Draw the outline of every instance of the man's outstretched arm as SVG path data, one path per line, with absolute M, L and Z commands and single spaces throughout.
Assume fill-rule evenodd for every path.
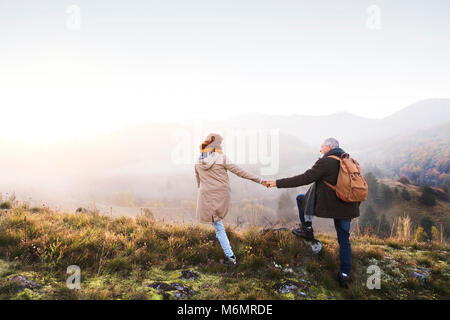
M 321 180 L 326 173 L 325 159 L 321 158 L 321 159 L 317 160 L 313 167 L 309 169 L 302 174 L 295 176 L 287 178 L 281 179 L 276 180 L 276 188 L 290 188 L 297 187 L 309 184 L 316 181 Z

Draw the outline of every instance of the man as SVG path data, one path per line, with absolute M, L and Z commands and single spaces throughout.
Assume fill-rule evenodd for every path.
M 275 180 L 267 180 L 262 183 L 268 187 L 287 188 L 297 187 L 315 182 L 315 192 L 314 215 L 318 217 L 327 218 L 333 218 L 339 244 L 340 270 L 337 276 L 340 286 L 347 288 L 350 279 L 351 265 L 351 248 L 349 240 L 351 219 L 359 216 L 359 208 L 360 202 L 345 202 L 337 197 L 335 192 L 322 181 L 327 181 L 332 185 L 336 185 L 340 167 L 340 161 L 327 156 L 334 155 L 339 157 L 346 152 L 339 147 L 338 141 L 333 138 L 328 138 L 322 143 L 320 152 L 324 155 L 316 161 L 312 168 L 299 175 L 288 178 Z M 304 213 L 305 207 L 304 194 L 297 195 L 297 202 L 301 224 L 300 228 L 293 230 L 293 233 L 308 240 L 314 238 L 313 230 L 311 221 L 306 221 Z

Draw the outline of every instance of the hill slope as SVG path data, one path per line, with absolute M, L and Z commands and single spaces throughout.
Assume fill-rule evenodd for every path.
M 316 257 L 299 240 L 288 231 L 264 231 L 257 229 L 250 229 L 243 232 L 227 231 L 239 262 L 235 268 L 228 269 L 218 262 L 223 254 L 212 229 L 197 226 L 169 225 L 156 224 L 150 218 L 142 217 L 134 219 L 82 214 L 61 214 L 45 210 L 36 210 L 32 213 L 24 208 L 16 208 L 0 215 L 0 262 L 0 298 L 7 299 L 250 299 L 449 299 L 449 246 L 432 243 L 399 242 L 392 239 L 384 241 L 364 236 L 353 238 L 353 282 L 348 290 L 340 289 L 334 279 L 338 266 L 338 253 L 335 239 L 319 235 L 325 249 Z M 81 290 L 71 290 L 66 287 L 66 270 L 69 265 L 78 265 L 81 269 L 82 275 Z M 381 290 L 370 290 L 366 287 L 367 267 L 376 264 L 382 269 Z M 188 272 L 183 275 L 180 271 L 193 271 L 199 278 L 192 280 L 185 279 L 193 274 Z
M 175 133 L 182 129 L 188 136 L 184 145 L 192 154 L 192 163 L 196 155 L 198 143 L 206 132 L 200 131 L 210 128 L 234 132 L 233 129 L 280 129 L 279 177 L 298 173 L 310 167 L 319 156 L 318 147 L 326 136 L 336 136 L 345 149 L 363 164 L 371 160 L 390 176 L 410 173 L 423 176 L 418 179 L 427 183 L 446 183 L 450 180 L 446 158 L 449 151 L 448 123 L 450 108 L 450 99 L 432 99 L 419 102 L 383 119 L 369 119 L 342 112 L 327 116 L 305 116 L 301 115 L 283 116 L 257 114 L 243 115 L 217 122 L 201 121 L 193 126 L 171 123 L 167 124 L 147 123 L 128 127 L 93 137 L 88 141 L 78 140 L 47 146 L 29 145 L 0 140 L 0 148 L 3 154 L 0 169 L 0 191 L 15 191 L 23 198 L 31 198 L 70 208 L 78 201 L 105 198 L 116 192 L 130 192 L 145 199 L 171 197 L 191 197 L 196 191 L 192 171 L 192 164 L 176 164 L 172 153 L 178 144 L 173 139 Z M 258 173 L 258 167 L 246 167 Z M 232 134 L 224 142 L 234 139 Z M 253 193 L 259 187 L 253 186 Z
M 271 129 L 278 129 L 282 132 L 293 135 L 313 147 L 320 145 L 324 138 L 330 136 L 336 137 L 344 146 L 349 146 L 363 147 L 368 144 L 376 143 L 395 136 L 413 134 L 418 131 L 427 129 L 444 124 L 450 119 L 450 99 L 427 99 L 408 106 L 382 119 L 375 119 L 362 117 L 345 112 L 339 112 L 329 115 L 319 116 L 299 115 L 295 114 L 287 116 L 277 115 L 269 115 L 254 113 L 235 116 L 224 121 L 227 127 Z
M 388 186 L 394 191 L 398 189 L 398 194 L 395 194 L 391 205 L 387 209 L 380 208 L 378 215 L 385 213 L 387 218 L 392 221 L 399 217 L 407 215 L 411 218 L 412 223 L 416 226 L 420 225 L 421 220 L 425 217 L 429 217 L 439 230 L 442 226 L 444 236 L 448 237 L 450 234 L 450 202 L 442 200 L 436 199 L 436 204 L 433 206 L 426 206 L 419 201 L 423 187 L 412 184 L 404 184 L 391 179 L 381 179 L 379 182 Z M 401 193 L 404 188 L 412 198 L 408 201 L 402 198 Z M 435 188 L 436 192 L 439 188 Z
M 412 181 L 421 185 L 450 186 L 450 121 L 445 124 L 436 126 L 426 130 L 421 130 L 414 134 L 400 135 L 376 144 L 368 145 L 358 151 L 356 155 L 362 164 L 371 166 L 375 165 L 388 177 L 396 177 L 405 176 Z

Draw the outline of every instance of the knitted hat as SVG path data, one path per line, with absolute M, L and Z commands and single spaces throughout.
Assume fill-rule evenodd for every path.
M 201 144 L 200 147 L 201 150 L 205 149 L 206 147 L 216 149 L 220 149 L 222 148 L 221 143 L 222 145 L 223 138 L 220 134 L 214 133 L 210 133 Z

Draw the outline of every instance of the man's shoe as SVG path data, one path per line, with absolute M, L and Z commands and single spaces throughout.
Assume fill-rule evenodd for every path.
M 309 241 L 314 240 L 314 236 L 313 229 L 312 227 L 299 226 L 301 227 L 292 230 L 292 233 L 297 236 L 304 238 L 304 239 Z
M 229 266 L 233 266 L 237 264 L 237 261 L 235 256 L 234 255 L 230 257 L 225 257 L 222 262 L 224 265 Z
M 345 274 L 341 272 L 338 272 L 337 277 L 337 281 L 338 281 L 341 288 L 349 289 L 348 288 L 350 280 L 350 275 Z

